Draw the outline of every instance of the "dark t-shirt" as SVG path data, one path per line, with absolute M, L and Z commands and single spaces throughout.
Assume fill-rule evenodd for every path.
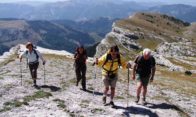
M 154 57 L 152 56 L 147 60 L 145 60 L 143 56 L 138 56 L 134 62 L 137 64 L 136 73 L 142 76 L 149 76 L 151 73 L 151 68 L 155 67 L 156 62 L 155 61 Z
M 86 53 L 80 54 L 76 52 L 74 56 L 75 59 L 78 55 L 79 56 L 75 61 L 76 65 L 78 66 L 79 64 L 79 66 L 87 64 L 86 63 L 87 56 Z

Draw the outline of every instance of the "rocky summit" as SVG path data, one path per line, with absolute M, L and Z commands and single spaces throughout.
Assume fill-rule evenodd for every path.
M 46 51 L 40 50 L 44 55 L 47 61 L 45 68 L 45 76 L 44 73 L 44 66 L 40 64 L 38 71 L 38 81 L 39 89 L 34 89 L 32 82 L 28 68 L 27 69 L 25 58 L 21 65 L 17 57 L 17 52 L 22 47 L 17 46 L 10 50 L 10 54 L 6 54 L 0 64 L 0 117 L 72 117 L 127 117 L 134 116 L 141 117 L 145 116 L 154 117 L 192 117 L 196 116 L 195 109 L 196 111 L 196 84 L 195 86 L 196 79 L 192 78 L 192 76 L 185 76 L 184 74 L 172 73 L 162 68 L 165 71 L 157 71 L 156 73 L 154 82 L 149 85 L 147 100 L 148 104 L 143 107 L 140 103 L 135 105 L 134 101 L 136 94 L 136 82 L 131 80 L 129 84 L 127 84 L 127 70 L 120 69 L 116 95 L 113 102 L 116 104 L 116 108 L 112 108 L 109 106 L 104 106 L 102 103 L 102 99 L 103 83 L 101 77 L 101 69 L 92 65 L 92 58 L 89 58 L 87 65 L 87 91 L 81 90 L 81 84 L 77 88 L 75 73 L 73 65 L 74 61 L 72 55 L 68 55 L 60 51 L 48 50 Z M 22 81 L 21 78 L 20 64 L 22 67 Z M 127 90 L 129 85 L 129 91 Z
M 145 48 L 149 48 L 152 50 L 155 57 L 158 65 L 167 67 L 169 71 L 186 72 L 196 73 L 196 40 L 195 35 L 196 27 L 195 23 L 188 23 L 171 16 L 155 13 L 136 13 L 136 14 L 126 19 L 122 19 L 115 22 L 113 25 L 112 31 L 106 35 L 106 36 L 97 47 L 96 56 L 99 56 L 106 52 L 108 48 L 112 45 L 118 45 L 120 48 L 122 54 L 127 56 L 127 59 L 133 59 Z

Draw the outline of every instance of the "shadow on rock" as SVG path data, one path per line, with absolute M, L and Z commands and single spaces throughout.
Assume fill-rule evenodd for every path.
M 176 105 L 164 103 L 158 104 L 147 103 L 147 106 L 146 107 L 154 109 L 172 109 L 177 111 L 182 112 L 184 113 L 185 112 L 178 107 Z
M 96 95 L 100 95 L 99 96 L 104 94 L 96 91 L 94 91 L 95 96 Z M 86 89 L 86 92 L 89 93 L 93 94 L 93 91 Z
M 121 109 L 126 110 L 122 113 L 127 117 L 130 117 L 130 114 L 134 114 L 139 115 L 153 117 L 158 117 L 158 115 L 150 110 L 145 108 L 138 107 L 134 107 L 132 106 L 125 108 L 127 107 L 124 107 L 116 105 L 115 108 L 116 109 Z
M 148 109 L 143 108 L 139 107 L 129 107 L 125 109 L 127 110 L 123 113 L 128 117 L 130 117 L 129 114 L 134 114 L 146 116 L 153 117 L 158 117 L 158 115 L 150 110 Z
M 40 86 L 40 88 L 47 88 L 51 90 L 53 92 L 54 92 L 58 91 L 62 88 L 54 86 L 42 85 L 44 86 Z

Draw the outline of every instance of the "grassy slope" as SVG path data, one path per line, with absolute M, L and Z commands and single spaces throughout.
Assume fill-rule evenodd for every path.
M 120 27 L 121 28 L 129 30 L 131 32 L 137 31 L 138 32 L 143 32 L 144 34 L 144 36 L 140 37 L 137 42 L 144 47 L 146 47 L 150 48 L 154 50 L 163 40 L 159 39 L 155 39 L 151 37 L 149 37 L 149 34 L 152 34 L 158 37 L 160 37 L 164 38 L 165 41 L 170 42 L 174 42 L 178 41 L 173 37 L 176 36 L 180 36 L 185 37 L 188 35 L 183 35 L 183 33 L 189 29 L 190 30 L 194 29 L 196 27 L 192 25 L 188 27 L 186 26 L 189 25 L 185 23 L 172 17 L 170 17 L 163 15 L 152 13 L 138 13 L 129 19 L 120 20 L 116 22 L 116 26 Z

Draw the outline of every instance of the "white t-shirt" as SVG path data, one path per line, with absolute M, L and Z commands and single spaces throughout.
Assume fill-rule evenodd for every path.
M 20 57 L 24 57 L 28 59 L 28 63 L 30 63 L 35 62 L 40 60 L 38 60 L 37 60 L 37 56 L 38 54 L 39 58 L 38 59 L 39 59 L 40 58 L 43 62 L 44 60 L 41 54 L 37 49 L 36 51 L 35 49 L 36 53 L 34 52 L 34 49 L 30 54 L 29 50 L 27 50 L 23 52 L 20 56 Z M 38 53 L 37 54 L 37 55 L 35 54 Z M 28 52 L 27 53 L 27 51 L 28 51 Z

